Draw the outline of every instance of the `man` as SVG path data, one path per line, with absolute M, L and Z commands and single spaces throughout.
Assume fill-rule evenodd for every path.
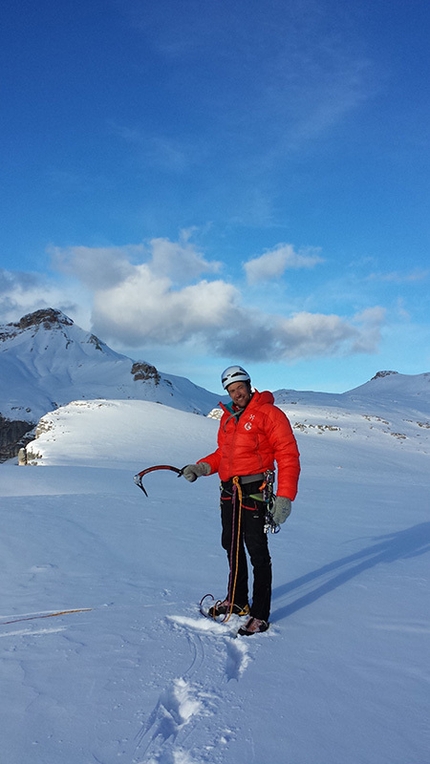
M 227 406 L 221 405 L 223 412 L 218 432 L 218 447 L 213 453 L 184 468 L 183 473 L 186 479 L 193 483 L 200 476 L 218 473 L 221 481 L 222 546 L 228 554 L 230 572 L 227 596 L 224 601 L 216 603 L 209 611 L 213 617 L 224 614 L 228 617 L 232 613 L 249 616 L 245 625 L 239 629 L 239 634 L 250 635 L 268 630 L 271 599 L 272 579 L 271 561 L 265 529 L 267 505 L 264 490 L 276 463 L 278 472 L 276 497 L 270 507 L 274 523 L 279 525 L 287 519 L 291 511 L 291 503 L 296 496 L 300 467 L 297 444 L 288 418 L 274 403 L 274 397 L 269 390 L 261 393 L 252 388 L 249 374 L 241 366 L 231 366 L 224 371 L 221 378 L 223 386 L 232 400 Z M 253 595 L 251 607 L 248 602 L 248 570 L 246 548 L 253 568 Z

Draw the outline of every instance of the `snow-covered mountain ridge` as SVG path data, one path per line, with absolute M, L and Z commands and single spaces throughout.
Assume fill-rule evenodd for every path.
M 190 412 L 174 412 L 168 407 L 158 407 L 152 402 L 138 401 L 98 400 L 94 401 L 75 401 L 43 416 L 36 427 L 35 437 L 20 454 L 20 463 L 37 464 L 66 464 L 70 462 L 84 464 L 89 460 L 102 467 L 112 456 L 112 441 L 128 433 L 133 447 L 125 449 L 123 444 L 115 460 L 121 463 L 131 457 L 134 449 L 139 453 L 139 443 L 150 437 L 147 431 L 147 421 L 156 419 L 167 443 L 170 432 L 181 424 L 190 459 L 196 459 L 203 454 L 193 447 L 193 439 L 196 428 L 204 434 L 213 433 L 214 444 L 219 410 L 215 409 L 208 417 L 198 417 L 198 425 L 189 421 Z M 390 458 L 390 451 L 400 448 L 409 453 L 430 454 L 430 412 L 424 413 L 400 404 L 390 410 L 387 403 L 382 416 L 377 413 L 379 407 L 363 402 L 347 406 L 322 404 L 317 393 L 314 400 L 309 392 L 305 402 L 287 402 L 278 397 L 277 404 L 287 413 L 298 440 L 304 437 L 330 439 L 331 454 L 337 453 L 336 461 L 342 463 L 342 451 L 348 446 L 367 443 Z M 164 462 L 166 456 L 161 451 L 157 456 Z
M 376 440 L 381 448 L 390 447 L 394 441 L 402 443 L 404 448 L 422 451 L 429 454 L 430 416 L 430 373 L 416 375 L 403 375 L 396 372 L 379 372 L 370 381 L 350 391 L 340 394 L 280 390 L 275 395 L 276 403 L 288 414 L 294 429 L 307 434 L 313 433 L 317 434 L 330 433 L 341 439 L 352 438 L 358 435 Z
M 19 322 L 0 326 L 0 414 L 11 419 L 23 418 L 35 424 L 45 413 L 74 400 L 85 399 L 126 399 L 149 400 L 165 404 L 174 408 L 206 414 L 218 403 L 219 396 L 196 385 L 186 378 L 163 374 L 147 361 L 135 361 L 114 351 L 95 335 L 84 331 L 60 311 L 49 308 L 26 315 Z M 399 397 L 404 404 L 406 397 L 410 407 L 427 412 L 430 408 L 430 373 L 406 375 L 391 371 L 380 371 L 368 382 L 350 391 L 338 394 L 280 389 L 274 394 L 278 403 L 295 403 L 320 402 L 331 407 L 374 401 L 377 405 L 391 404 Z
M 69 422 L 71 413 L 80 402 L 96 412 L 100 401 L 136 400 L 160 403 L 174 409 L 207 415 L 218 405 L 219 396 L 195 385 L 188 379 L 162 373 L 145 361 L 135 361 L 114 351 L 93 334 L 84 331 L 60 311 L 49 308 L 24 316 L 19 322 L 0 327 L 0 453 L 3 449 L 3 459 L 17 454 L 22 435 L 33 429 L 38 422 L 38 436 L 51 429 L 65 417 Z M 398 440 L 424 442 L 423 434 L 430 428 L 430 373 L 406 375 L 391 371 L 380 371 L 368 382 L 350 391 L 338 394 L 280 389 L 275 392 L 276 403 L 285 409 L 295 429 L 304 433 L 318 433 L 331 432 L 341 438 L 350 437 L 365 423 L 369 437 L 379 431 Z

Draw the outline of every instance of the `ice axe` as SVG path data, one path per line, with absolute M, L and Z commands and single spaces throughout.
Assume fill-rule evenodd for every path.
M 134 481 L 137 486 L 142 489 L 142 490 L 146 496 L 149 496 L 143 484 L 142 480 L 144 476 L 154 471 L 163 470 L 168 470 L 172 471 L 176 473 L 178 477 L 182 476 L 184 468 L 180 469 L 174 466 L 170 465 L 166 465 L 157 465 L 149 467 L 141 471 L 134 476 Z

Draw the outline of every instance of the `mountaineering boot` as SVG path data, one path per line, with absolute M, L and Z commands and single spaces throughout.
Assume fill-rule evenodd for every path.
M 269 627 L 269 623 L 264 620 L 250 617 L 244 626 L 238 630 L 238 634 L 241 635 L 247 636 L 266 631 Z
M 230 613 L 241 616 L 249 615 L 249 608 L 248 604 L 243 606 L 236 604 L 231 605 L 227 598 L 221 602 L 217 602 L 217 603 L 209 608 L 208 613 L 210 617 L 216 618 L 217 616 L 224 615 Z

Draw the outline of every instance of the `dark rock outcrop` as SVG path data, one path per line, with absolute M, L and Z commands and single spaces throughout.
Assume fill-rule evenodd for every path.
M 32 434 L 34 429 L 34 423 L 18 420 L 13 421 L 6 419 L 0 413 L 0 463 L 16 456 L 21 448 L 33 439 L 34 435 Z
M 157 386 L 160 382 L 161 378 L 159 373 L 155 366 L 152 365 L 145 362 L 135 362 L 132 366 L 131 372 L 133 376 L 135 381 L 141 380 L 144 381 L 152 381 Z

